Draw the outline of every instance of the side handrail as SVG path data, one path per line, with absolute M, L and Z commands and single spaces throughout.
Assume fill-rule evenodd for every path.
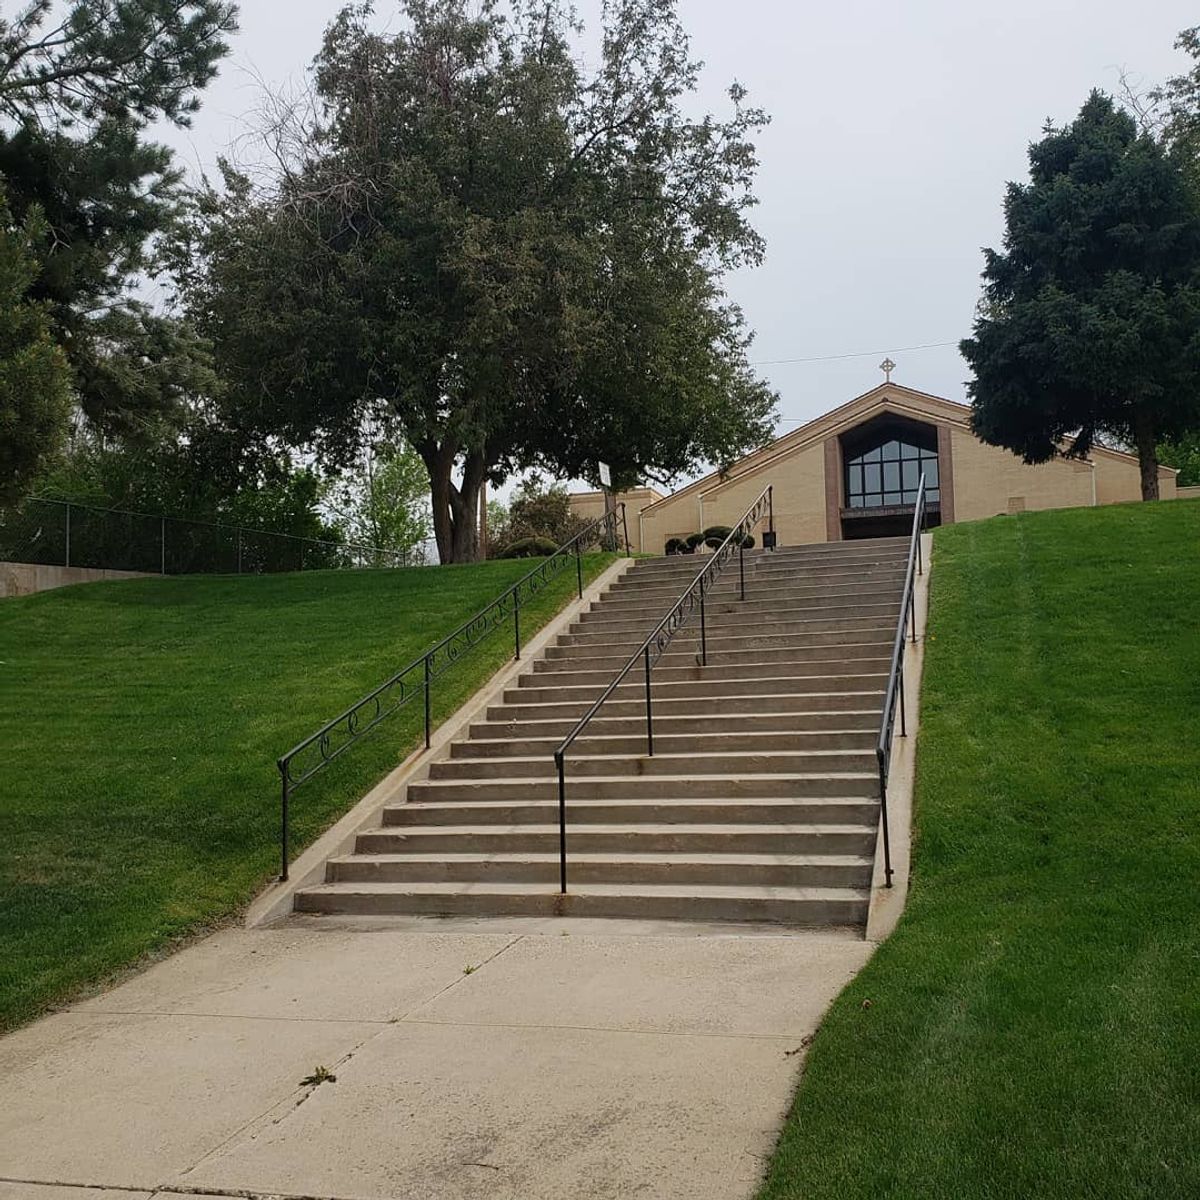
M 900 719 L 900 737 L 907 737 L 903 670 L 907 627 L 911 624 L 911 641 L 916 644 L 915 584 L 917 575 L 924 574 L 920 541 L 925 528 L 926 510 L 926 481 L 923 473 L 919 481 L 903 591 L 881 718 L 881 724 L 876 750 L 880 789 L 880 807 L 886 886 L 891 888 L 893 875 L 887 803 L 887 786 L 897 711 Z
M 543 589 L 574 558 L 579 599 L 583 596 L 582 549 L 603 528 L 599 538 L 602 547 L 615 549 L 621 544 L 617 531 L 623 531 L 626 554 L 629 549 L 624 503 L 619 503 L 562 545 L 480 611 L 388 679 L 296 745 L 276 761 L 281 781 L 280 849 L 280 881 L 288 880 L 290 833 L 290 793 L 364 738 L 373 728 L 420 693 L 424 699 L 424 743 L 427 750 L 431 743 L 431 683 L 490 633 L 512 618 L 515 660 L 521 659 L 520 613 L 522 588 L 528 599 Z
M 641 658 L 644 664 L 648 755 L 654 755 L 652 705 L 651 671 L 677 633 L 698 610 L 700 615 L 701 665 L 707 665 L 705 597 L 736 549 L 739 557 L 740 599 L 746 600 L 744 556 L 745 543 L 752 529 L 766 516 L 769 530 L 773 533 L 773 489 L 769 484 L 753 502 L 663 618 L 623 665 L 611 681 L 553 752 L 558 778 L 559 822 L 560 890 L 563 895 L 567 890 L 565 757 L 568 750 Z

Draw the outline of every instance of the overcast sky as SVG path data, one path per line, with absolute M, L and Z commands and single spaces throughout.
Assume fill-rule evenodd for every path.
M 755 0 L 679 0 L 694 55 L 706 64 L 698 107 L 724 111 L 726 87 L 737 78 L 773 119 L 761 136 L 756 225 L 768 242 L 765 264 L 730 278 L 728 288 L 758 334 L 752 356 L 780 395 L 781 433 L 875 385 L 884 350 L 898 362 L 897 381 L 961 401 L 968 371 L 954 344 L 968 332 L 979 287 L 980 247 L 1000 242 L 1004 183 L 1026 175 L 1026 150 L 1047 117 L 1061 123 L 1074 117 L 1092 86 L 1116 91 L 1122 68 L 1153 83 L 1183 69 L 1187 61 L 1172 47 L 1179 30 L 1200 22 L 1200 9 L 1181 0 L 1012 0 L 988 6 L 966 0 L 848 0 L 827 4 Z M 300 79 L 318 49 L 323 28 L 341 5 L 335 0 L 241 0 L 241 32 L 191 129 L 165 134 L 191 169 L 208 168 L 243 129 L 243 115 L 255 105 L 260 79 L 276 86 Z M 579 11 L 594 26 L 600 0 L 580 0 Z M 394 21 L 395 3 L 377 0 L 379 22 Z M 831 361 L 778 362 L 860 354 Z M 904 348 L 950 342 L 932 350 Z

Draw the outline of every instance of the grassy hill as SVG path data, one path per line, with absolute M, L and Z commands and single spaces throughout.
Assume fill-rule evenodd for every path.
M 1200 1195 L 1200 590 L 1200 501 L 1033 514 L 949 527 L 936 533 L 931 621 L 918 758 L 914 879 L 906 914 L 898 929 L 833 1008 L 819 1031 L 762 1196 L 765 1200 L 838 1198 L 1179 1197 Z
M 0 1029 L 20 1022 L 112 972 L 237 909 L 277 870 L 278 788 L 276 757 L 476 612 L 531 568 L 526 560 L 438 568 L 267 576 L 166 578 L 88 585 L 0 603 Z M 299 850 L 419 742 L 422 712 L 419 699 L 294 795 L 295 849 Z M 434 718 L 448 715 L 512 654 L 511 637 L 499 630 L 433 686 Z M 574 594 L 575 572 L 570 568 L 521 611 L 524 638 Z M 584 560 L 589 578 L 611 560 L 595 554 Z

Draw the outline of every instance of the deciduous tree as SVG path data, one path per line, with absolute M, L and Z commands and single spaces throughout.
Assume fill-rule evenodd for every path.
M 367 438 L 354 469 L 344 474 L 333 489 L 338 508 L 338 522 L 347 542 L 398 552 L 406 563 L 417 564 L 423 561 L 423 544 L 430 535 L 428 474 L 419 456 L 407 444 L 392 437 L 378 436 Z
M 572 48 L 573 22 L 558 1 L 405 0 L 402 32 L 372 33 L 369 4 L 348 8 L 331 24 L 314 71 L 318 121 L 305 128 L 287 124 L 273 144 L 275 168 L 266 179 L 230 172 L 225 196 L 212 196 L 192 246 L 203 263 L 190 288 L 191 308 L 213 345 L 244 422 L 314 446 L 326 461 L 352 457 L 366 408 L 382 400 L 424 462 L 431 481 L 434 531 L 443 562 L 477 557 L 479 490 L 518 469 L 539 466 L 558 476 L 595 476 L 597 458 L 610 463 L 618 486 L 728 459 L 769 436 L 774 396 L 747 365 L 748 330 L 720 284 L 726 270 L 759 260 L 763 245 L 746 220 L 756 159 L 750 137 L 766 118 L 733 87 L 730 116 L 692 119 L 682 109 L 698 78 L 672 0 L 616 0 L 606 8 L 599 70 L 585 77 Z

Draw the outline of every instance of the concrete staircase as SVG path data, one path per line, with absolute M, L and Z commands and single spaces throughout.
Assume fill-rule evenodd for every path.
M 878 786 L 874 747 L 903 584 L 906 538 L 799 547 L 747 554 L 747 600 L 739 601 L 737 561 L 729 563 L 707 603 L 708 667 L 698 666 L 699 619 L 677 636 L 653 673 L 655 755 L 646 757 L 644 676 L 634 671 L 585 730 L 568 757 L 569 895 L 559 895 L 557 780 L 552 755 L 556 746 L 704 564 L 693 556 L 638 561 L 525 672 L 444 761 L 431 763 L 428 780 L 409 784 L 406 801 L 385 808 L 381 828 L 358 835 L 355 853 L 329 861 L 326 883 L 297 893 L 297 910 L 322 913 L 549 914 L 856 925 L 866 920 L 878 816 Z

